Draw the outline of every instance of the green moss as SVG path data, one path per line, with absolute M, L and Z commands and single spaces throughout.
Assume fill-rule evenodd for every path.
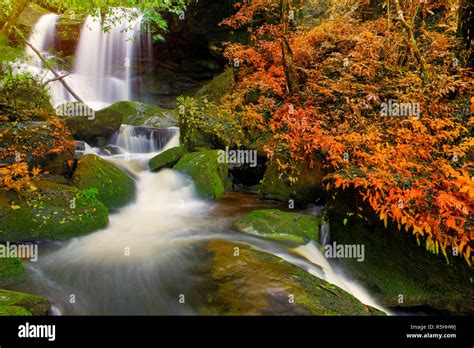
M 98 190 L 97 199 L 110 209 L 114 209 L 119 208 L 127 204 L 134 199 L 135 193 L 135 185 L 132 179 L 125 173 L 106 161 L 99 157 L 94 155 L 87 155 L 80 158 L 77 169 L 73 177 L 73 184 L 81 190 L 85 190 L 94 188 Z
M 0 289 L 0 308 L 4 307 L 21 307 L 28 311 L 33 315 L 38 316 L 43 315 L 47 315 L 50 307 L 50 302 L 46 299 L 42 297 L 35 295 L 12 291 Z M 21 310 L 13 308 L 15 309 L 10 308 L 9 311 L 15 310 L 16 312 Z M 24 313 L 26 311 L 20 311 Z
M 0 258 L 0 284 L 4 284 L 14 280 L 20 279 L 24 277 L 26 273 L 24 268 L 20 259 L 12 258 Z
M 373 315 L 382 313 L 363 304 L 349 294 L 333 285 L 326 282 L 273 255 L 258 251 L 246 245 L 222 241 L 212 241 L 206 247 L 206 252 L 210 253 L 211 257 L 209 268 L 209 276 L 214 288 L 208 291 L 207 304 L 212 309 L 203 309 L 204 314 L 223 315 L 339 315 Z M 294 303 L 290 303 L 290 295 L 294 296 Z
M 109 106 L 103 111 L 110 110 L 119 113 L 122 117 L 122 123 L 128 125 L 139 126 L 144 125 L 156 127 L 170 127 L 178 125 L 178 114 L 177 110 L 171 110 L 138 102 L 126 101 L 120 101 Z
M 216 76 L 202 87 L 198 91 L 195 96 L 201 98 L 206 98 L 210 101 L 216 102 L 220 101 L 221 98 L 229 93 L 233 90 L 235 84 L 234 79 L 234 74 L 232 68 L 227 68 L 224 72 Z
M 32 316 L 32 313 L 26 309 L 22 307 L 16 306 L 0 306 L 0 316 Z
M 195 185 L 197 193 L 203 198 L 213 197 L 218 198 L 224 194 L 228 171 L 227 164 L 218 162 L 218 155 L 220 150 L 209 150 L 190 153 L 184 155 L 173 168 L 191 177 Z
M 154 157 L 149 161 L 149 167 L 151 171 L 157 171 L 163 168 L 169 168 L 173 167 L 186 152 L 185 147 L 175 147 L 165 151 Z
M 414 237 L 403 230 L 399 231 L 395 226 L 389 225 L 387 230 L 374 216 L 372 222 L 356 215 L 349 218 L 343 212 L 349 209 L 347 203 L 355 196 L 349 193 L 338 198 L 327 212 L 330 221 L 332 238 L 339 244 L 360 244 L 365 246 L 365 262 L 359 262 L 355 259 L 345 258 L 339 260 L 349 273 L 366 287 L 379 303 L 387 307 L 400 308 L 423 307 L 427 310 L 449 314 L 474 314 L 474 285 L 470 280 L 474 272 L 462 261 L 451 257 L 449 265 L 443 257 L 429 253 L 422 247 L 418 246 Z M 348 219 L 345 225 L 343 219 Z M 402 295 L 404 301 L 399 301 Z
M 17 241 L 44 240 L 42 239 L 61 240 L 89 233 L 107 226 L 108 222 L 108 209 L 100 202 L 96 200 L 83 201 L 78 195 L 78 190 L 74 187 L 41 180 L 35 182 L 37 189 L 33 194 L 26 198 L 20 198 L 15 195 L 6 196 L 9 201 L 9 209 L 0 216 L 0 240 Z
M 237 227 L 247 233 L 256 234 L 269 238 L 274 239 L 295 241 L 301 243 L 306 242 L 310 240 L 319 241 L 319 230 L 321 223 L 321 219 L 311 215 L 293 212 L 285 212 L 275 209 L 266 209 L 250 212 L 236 222 Z
M 326 173 L 319 167 L 309 168 L 305 165 L 299 165 L 297 169 L 299 173 L 297 182 L 293 184 L 286 180 L 281 178 L 281 173 L 273 163 L 270 163 L 266 170 L 260 190 L 265 198 L 286 202 L 291 199 L 300 202 L 316 202 L 321 196 L 321 183 Z

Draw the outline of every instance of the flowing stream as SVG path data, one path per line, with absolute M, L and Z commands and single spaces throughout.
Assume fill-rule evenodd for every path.
M 317 245 L 313 243 L 297 247 L 241 233 L 232 228 L 233 221 L 244 213 L 242 207 L 206 201 L 197 198 L 192 181 L 178 172 L 168 169 L 155 173 L 149 172 L 147 166 L 148 159 L 160 152 L 144 153 L 131 153 L 120 147 L 119 154 L 103 157 L 136 177 L 137 193 L 136 201 L 110 215 L 110 224 L 106 229 L 66 242 L 45 244 L 40 248 L 42 252 L 38 261 L 27 265 L 29 276 L 22 289 L 43 294 L 54 302 L 54 314 L 164 314 L 198 314 L 197 309 L 205 305 L 205 295 L 196 291 L 196 286 L 207 279 L 194 267 L 205 260 L 200 250 L 204 242 L 214 240 L 224 240 L 243 243 L 277 256 L 347 291 L 364 303 L 381 309 L 364 289 L 334 269 L 321 253 Z M 179 133 L 176 133 L 161 151 L 179 144 Z M 266 203 L 253 200 L 249 210 L 265 207 Z M 186 304 L 180 304 L 177 300 L 179 294 L 186 294 Z M 245 196 L 240 196 L 238 205 L 245 206 Z M 149 139 L 148 149 L 156 146 L 153 139 Z M 88 148 L 88 152 L 99 154 L 99 149 Z M 129 139 L 128 144 L 137 140 Z
M 198 309 L 205 305 L 205 295 L 195 289 L 207 278 L 195 266 L 203 263 L 202 246 L 206 241 L 225 240 L 244 243 L 265 252 L 273 254 L 347 291 L 364 303 L 383 310 L 364 289 L 346 277 L 323 257 L 317 245 L 313 243 L 297 247 L 241 233 L 232 227 L 234 221 L 245 212 L 265 207 L 269 204 L 244 195 L 240 196 L 234 204 L 203 201 L 197 197 L 193 183 L 186 177 L 170 169 L 154 173 L 148 172 L 148 160 L 163 150 L 179 145 L 179 128 L 163 130 L 146 127 L 133 127 L 124 125 L 105 150 L 87 147 L 86 152 L 97 154 L 127 172 L 136 180 L 137 196 L 135 201 L 110 215 L 110 224 L 106 229 L 65 242 L 45 243 L 40 248 L 41 253 L 38 262 L 27 264 L 28 280 L 19 286 L 22 290 L 43 294 L 54 303 L 53 314 L 63 315 L 80 314 L 198 314 Z M 138 33 L 142 19 L 138 16 L 105 34 L 100 29 L 98 22 L 91 17 L 86 19 L 79 43 L 74 71 L 66 80 L 93 107 L 98 108 L 116 101 L 129 99 L 131 74 L 125 63 L 141 45 L 130 38 Z M 41 17 L 29 39 L 42 53 L 54 45 L 55 26 L 58 16 L 52 14 Z M 56 81 L 50 91 L 56 104 L 72 99 Z M 29 50 L 26 55 L 31 58 L 28 71 L 44 72 L 44 68 Z M 177 300 L 179 294 L 186 294 L 186 304 L 180 304 Z M 124 27 L 133 27 L 127 32 Z

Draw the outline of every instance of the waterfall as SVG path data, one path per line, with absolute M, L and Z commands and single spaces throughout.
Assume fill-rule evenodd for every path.
M 28 39 L 28 42 L 39 51 L 42 55 L 47 57 L 49 55 L 48 50 L 54 47 L 56 30 L 56 23 L 59 16 L 55 14 L 47 14 L 40 17 L 40 18 L 33 28 L 31 33 Z M 28 45 L 25 49 L 25 54 L 30 64 L 39 68 L 43 67 L 42 61 L 40 59 Z
M 122 125 L 120 131 L 112 138 L 112 144 L 113 144 L 122 148 L 129 153 L 155 153 L 166 149 L 170 147 L 179 146 L 179 128 L 175 127 L 167 128 L 139 127 L 127 125 Z
M 82 28 L 76 54 L 76 60 L 71 74 L 64 79 L 73 90 L 93 109 L 98 110 L 115 102 L 125 100 L 132 100 L 131 85 L 133 78 L 132 67 L 134 60 L 151 59 L 152 55 L 151 32 L 147 22 L 142 34 L 143 15 L 132 9 L 113 8 L 103 21 L 100 16 L 88 16 Z M 55 14 L 48 14 L 41 17 L 34 27 L 29 40 L 31 44 L 47 57 L 47 49 L 54 48 L 56 28 L 56 23 L 59 16 Z M 53 77 L 52 73 L 44 70 L 40 60 L 28 46 L 25 53 L 28 58 L 28 64 L 19 66 L 17 71 L 28 71 L 48 79 Z M 76 101 L 58 80 L 48 85 L 52 99 L 54 105 Z M 103 22 L 107 23 L 107 30 L 103 30 Z

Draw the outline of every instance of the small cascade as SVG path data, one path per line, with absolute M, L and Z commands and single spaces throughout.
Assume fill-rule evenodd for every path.
M 179 146 L 179 128 L 175 127 L 167 128 L 158 128 L 139 126 L 122 125 L 120 131 L 116 134 L 112 140 L 112 143 L 130 153 L 153 153 L 161 151 L 174 146 Z

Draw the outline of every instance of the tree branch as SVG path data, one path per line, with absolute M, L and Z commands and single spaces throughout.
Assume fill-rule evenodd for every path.
M 51 82 L 57 81 L 62 79 L 70 75 L 72 73 L 68 72 L 67 74 L 57 77 L 47 80 L 44 84 L 45 85 Z
M 63 79 L 63 76 L 56 72 L 37 49 L 31 44 L 30 44 L 18 28 L 14 27 L 14 28 L 16 32 L 24 41 L 34 52 L 40 59 L 47 68 L 52 72 L 55 77 L 66 89 L 76 100 L 84 104 L 86 104 L 70 87 Z

